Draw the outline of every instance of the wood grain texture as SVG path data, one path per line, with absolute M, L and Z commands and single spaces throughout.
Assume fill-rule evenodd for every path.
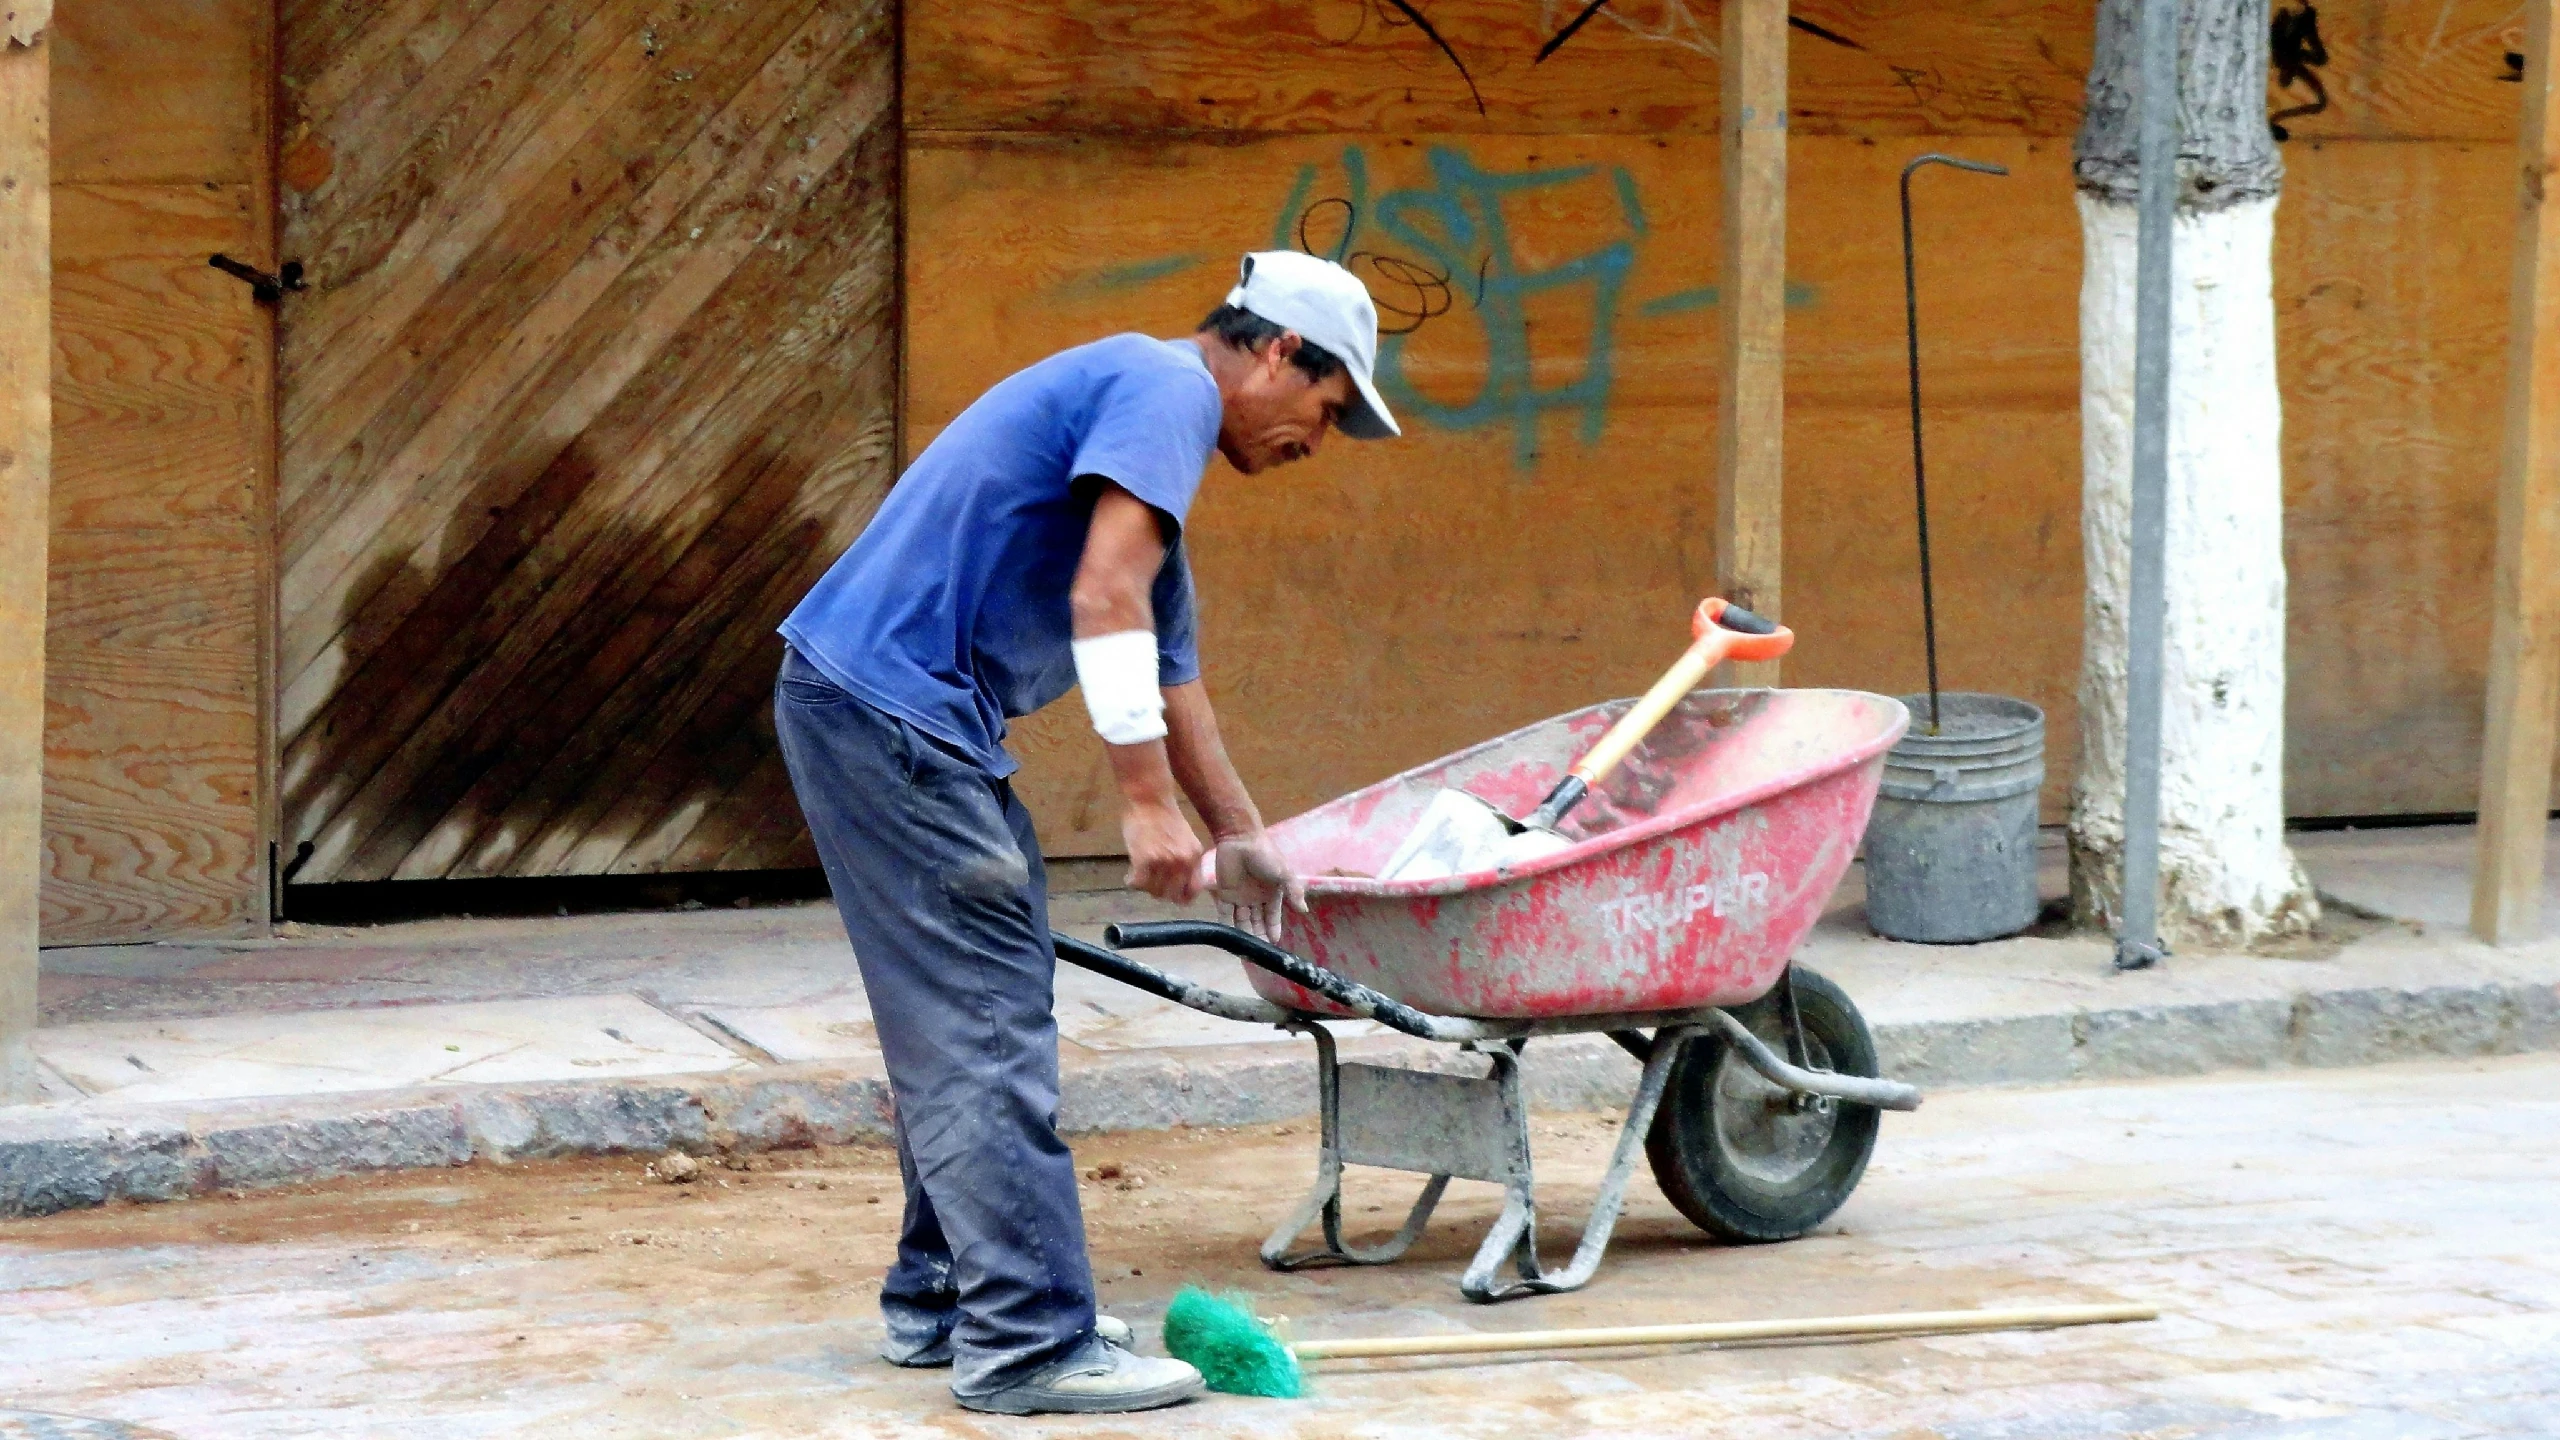
M 252 184 L 261 174 L 271 62 L 267 47 L 269 0 L 77 0 L 61 7 L 53 34 L 58 53 L 55 70 L 55 174 L 61 183 Z
M 1226 730 L 1269 809 L 1288 810 L 1594 694 L 1636 689 L 1656 652 L 1642 628 L 1714 584 L 1717 293 L 1724 272 L 1715 153 L 1720 7 L 1608 6 L 1542 65 L 1528 61 L 1577 7 L 1440 0 L 1419 7 L 1467 64 L 1485 111 L 1421 32 L 1354 0 L 1047 7 L 909 5 L 909 449 L 1000 375 L 1058 347 L 1122 328 L 1178 334 L 1205 309 L 1236 249 L 1341 240 L 1342 207 L 1323 207 L 1302 237 L 1293 217 L 1335 198 L 1366 215 L 1356 248 L 1392 249 L 1449 271 L 1459 302 L 1398 354 L 1421 421 L 1404 442 L 1328 452 L 1304 494 L 1219 475 L 1204 493 L 1200 538 L 1210 682 L 1233 708 Z M 2008 163 L 2018 174 L 1954 198 L 1922 193 L 1918 213 L 1934 505 L 1949 682 L 2029 696 L 2067 736 L 2078 657 L 2077 240 L 2064 147 L 2078 119 L 2094 5 L 1796 4 L 1790 13 L 1862 49 L 1797 28 L 1788 41 L 1791 153 L 1785 443 L 1790 682 L 1901 691 L 1921 684 L 1892 174 L 1927 147 Z M 2327 109 L 2290 118 L 2277 264 L 2290 582 L 2288 811 L 2306 816 L 2461 811 L 2476 803 L 2506 296 L 2504 258 L 2521 12 L 2502 0 L 2360 0 L 2320 7 Z M 1471 286 L 1492 242 L 1482 219 L 1484 176 L 1592 167 L 1504 193 L 1505 241 L 1529 270 L 1634 247 L 1605 343 L 1608 396 L 1597 441 L 1584 442 L 1576 402 L 1519 399 L 1576 382 L 1595 351 L 1589 274 L 1488 319 Z M 1061 848 L 1113 850 L 1110 784 L 1072 700 L 1017 727 L 1025 791 Z M 1302 714 L 1353 716 L 1359 738 L 1307 744 Z M 1617 167 L 1636 177 L 1642 235 L 1613 195 Z M 2411 618 L 2415 639 L 2370 624 L 2377 602 Z M 1382 302 L 1417 307 L 1417 295 L 1372 272 Z M 1204 523 L 1230 514 L 1244 539 L 1220 539 Z M 1624 577 L 1630 595 L 1609 600 L 1593 575 Z M 2297 77 L 2275 103 L 2310 97 Z
M 286 6 L 285 247 L 313 265 L 313 291 L 288 302 L 281 359 L 281 780 L 287 841 L 315 845 L 301 881 L 766 867 L 810 862 L 769 726 L 776 623 L 867 518 L 890 478 L 895 440 L 897 125 L 890 12 L 875 0 L 726 0 L 677 12 L 631 0 L 311 4 Z
M 1786 223 L 1788 188 L 1787 68 L 1788 32 L 1785 0 L 1727 0 L 1722 17 L 1722 107 L 1720 145 L 1723 239 L 1716 483 L 1718 592 L 1733 603 L 1775 620 L 1783 617 Z M 1731 664 L 1725 683 L 1762 687 L 1779 683 L 1781 661 Z
M 241 932 L 265 921 L 264 839 L 255 822 L 261 752 L 256 651 L 261 598 L 247 527 L 78 533 L 58 552 L 52 586 L 52 660 L 47 679 L 48 739 L 45 923 L 49 942 L 72 943 Z
M 59 463 L 52 522 L 44 921 L 48 944 L 247 932 L 266 921 L 261 642 L 266 319 L 244 286 L 203 263 L 215 250 L 255 256 L 259 226 L 249 184 L 68 184 L 54 194 L 55 389 Z
M 31 1040 L 37 1021 L 40 850 L 43 835 L 44 699 L 48 498 L 51 472 L 50 151 L 48 136 L 51 41 L 39 34 L 28 44 L 0 38 L 0 1104 L 29 1103 L 38 1097 Z
M 2512 0 L 2358 0 L 2349 4 L 2319 4 L 2318 28 L 2330 60 L 2316 69 L 2319 88 L 2298 80 L 2277 88 L 2274 102 L 2281 108 L 2311 103 L 2325 90 L 2329 108 L 2283 121 L 2296 140 L 2345 140 L 2512 142 L 2518 132 L 2519 72 L 2509 59 L 2523 49 L 2524 8 Z
M 1406 439 L 1337 445 L 1275 477 L 1243 478 L 1214 463 L 1188 527 L 1201 594 L 1204 666 L 1237 761 L 1267 812 L 1284 815 L 1454 748 L 1599 697 L 1637 692 L 1687 644 L 1687 615 L 1714 581 L 1717 285 L 1723 248 L 1715 136 L 1658 137 L 1290 136 L 1223 144 L 1090 136 L 920 137 L 909 156 L 909 442 L 921 445 L 993 380 L 1060 347 L 1124 329 L 1182 335 L 1218 300 L 1235 253 L 1294 236 L 1301 212 L 1338 226 L 1326 199 L 1366 185 L 1365 221 L 1351 245 L 1455 273 L 1453 307 L 1387 348 L 1383 379 Z M 1941 617 L 1949 682 L 2033 697 L 2068 737 L 2078 654 L 2077 236 L 2064 146 L 2007 139 L 1967 148 L 2017 169 L 1996 224 L 1944 205 L 1922 212 L 1923 283 L 1949 324 L 1929 336 L 1942 572 Z M 1804 638 L 1789 662 L 1790 683 L 1907 691 L 1922 683 L 1905 422 L 1893 149 L 1819 136 L 1794 142 L 1786 380 L 1788 618 Z M 1116 805 L 1097 742 L 1071 700 L 1016 726 L 1021 788 L 1057 854 L 1116 851 Z M 1363 262 L 1385 305 L 1422 308 Z
M 2509 226 L 2474 217 L 2504 217 L 2514 179 L 2511 147 L 2350 143 L 2289 149 L 2290 178 L 2277 215 L 2276 281 L 2280 378 L 2287 411 L 2284 431 L 2288 578 L 2288 813 L 2314 815 L 2462 812 L 2477 804 L 2506 332 Z M 2458 227 L 2464 243 L 2411 244 L 2407 236 Z
M 1416 5 L 1466 66 L 1467 76 L 1384 0 L 1215 0 L 1184 6 L 916 0 L 908 7 L 906 107 L 910 129 L 1197 133 L 1711 133 L 1717 121 L 1719 5 L 1699 0 L 1614 0 L 1541 64 L 1536 53 L 1582 7 L 1578 0 L 1432 0 Z M 2077 124 L 2094 31 L 2091 0 L 1799 0 L 1790 11 L 1800 23 L 1789 58 L 1791 124 L 1797 133 L 1882 137 L 1979 135 L 2068 136 Z M 2511 0 L 2345 0 L 2316 7 L 2329 61 L 2313 71 L 2329 107 L 2286 122 L 2299 138 L 2497 141 L 2515 135 L 2516 89 L 2507 56 L 2522 47 L 2522 14 Z M 2315 93 L 2307 79 L 2282 91 L 2281 105 L 2309 104 Z
M 2553 76 L 2555 0 L 2528 0 L 2521 126 L 2514 162 L 2514 244 L 2510 266 L 2506 389 L 2497 512 L 2485 736 L 2471 929 L 2493 945 L 2539 940 L 2555 740 L 2560 740 L 2560 211 L 2548 191 L 2560 159 L 2560 82 Z
M 1072 5 L 916 0 L 907 7 L 907 119 L 912 131 L 1036 130 L 1129 133 L 1713 134 L 1717 127 L 1720 6 L 1704 0 L 1612 0 L 1542 62 L 1537 54 L 1583 7 L 1582 0 L 1422 0 L 1415 6 L 1455 53 L 1455 62 L 1387 0 L 1217 0 L 1177 7 L 1118 0 Z M 1823 33 L 1800 32 L 1790 60 L 1792 118 L 1799 133 L 2068 135 L 2077 118 L 2091 35 L 2088 0 L 1927 0 L 1798 0 L 1791 13 Z
M 265 324 L 245 285 L 204 263 L 211 253 L 255 254 L 255 198 L 249 186 L 63 185 L 58 196 L 56 415 L 67 438 L 54 494 L 55 533 L 216 526 L 238 534 L 258 523 L 257 351 Z

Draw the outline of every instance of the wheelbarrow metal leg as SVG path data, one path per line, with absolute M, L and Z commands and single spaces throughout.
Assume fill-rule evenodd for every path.
M 1596 1273 L 1623 1209 L 1626 1191 L 1652 1121 L 1665 1093 L 1671 1069 L 1696 1031 L 1683 1028 L 1658 1031 L 1647 1048 L 1645 1069 L 1612 1158 L 1570 1263 L 1560 1272 L 1544 1273 L 1537 1256 L 1535 1206 L 1524 1105 L 1516 1133 L 1518 1168 L 1507 1189 L 1505 1209 L 1461 1279 L 1461 1291 L 1469 1300 L 1488 1303 L 1527 1295 L 1561 1293 L 1581 1288 Z M 1494 1276 L 1507 1253 L 1519 1278 L 1508 1284 L 1497 1283 Z
M 1266 1239 L 1259 1252 L 1265 1266 L 1282 1272 L 1319 1264 L 1383 1265 L 1402 1256 L 1423 1232 L 1450 1179 L 1448 1174 L 1433 1174 L 1394 1237 L 1376 1247 L 1360 1247 L 1344 1240 L 1341 1231 L 1341 1188 L 1344 1165 L 1343 1130 L 1341 1120 L 1341 1080 L 1334 1038 L 1323 1025 L 1310 1023 L 1304 1027 L 1318 1046 L 1320 1150 L 1316 1183 L 1294 1211 Z M 1306 1228 L 1321 1220 L 1323 1246 L 1294 1253 L 1289 1248 Z

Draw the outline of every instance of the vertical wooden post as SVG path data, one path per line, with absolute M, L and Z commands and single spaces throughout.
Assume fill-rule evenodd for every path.
M 2493 587 L 2493 621 L 2471 929 L 2492 944 L 2516 944 L 2538 938 L 2556 718 L 2560 720 L 2560 204 L 2545 203 L 2560 156 L 2560 105 L 2551 61 L 2555 0 L 2528 0 L 2517 224 L 2512 278 L 2505 427 Z
M 1774 619 L 1781 615 L 1781 525 L 1783 470 L 1787 95 L 1787 0 L 1725 0 L 1721 31 L 1723 256 L 1722 388 L 1718 445 L 1718 589 L 1727 599 Z M 1735 685 L 1775 685 L 1778 661 L 1730 666 Z
M 14 0 L 0 45 L 0 1104 L 33 1100 L 36 1079 L 31 1045 L 36 1019 L 38 892 L 42 847 L 45 632 L 50 469 L 51 292 L 49 109 L 49 0 Z

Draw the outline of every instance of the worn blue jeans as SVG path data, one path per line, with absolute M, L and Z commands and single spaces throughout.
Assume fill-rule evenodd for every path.
M 786 651 L 774 705 L 782 752 L 863 976 L 892 1090 L 906 1207 L 901 1238 L 880 1299 L 893 1346 L 916 1349 L 946 1334 L 954 1345 L 954 1392 L 978 1395 L 1006 1387 L 1080 1344 L 1093 1330 L 1095 1307 L 1072 1155 L 1056 1133 L 1059 1075 L 1045 876 L 1030 818 L 1005 781 L 833 684 L 795 652 Z

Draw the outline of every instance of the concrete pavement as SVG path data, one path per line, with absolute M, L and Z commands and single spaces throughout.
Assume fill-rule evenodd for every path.
M 831 909 L 817 906 L 530 920 L 460 920 L 291 934 L 269 941 L 47 952 L 37 1050 L 47 1069 L 50 1103 L 0 1110 L 0 1214 L 277 1184 L 350 1171 L 667 1148 L 761 1150 L 880 1134 L 886 1102 L 869 1012 Z M 2506 952 L 2473 944 L 2458 929 L 2469 832 L 2443 829 L 2303 835 L 2295 843 L 2334 905 L 2323 937 L 2279 956 L 2193 955 L 2143 975 L 2113 973 L 2101 938 L 2043 933 L 1970 948 L 1898 945 L 1867 934 L 1855 872 L 1801 955 L 1854 996 L 1876 1028 L 1887 1071 L 1933 1089 L 2560 1049 L 2560 937 Z M 1071 969 L 1059 980 L 1066 1124 L 1076 1131 L 1270 1122 L 1310 1112 L 1314 1077 L 1304 1041 L 1197 1014 Z M 1566 1040 L 1531 1047 L 1532 1095 L 1550 1108 L 1610 1105 L 1631 1087 L 1634 1068 L 1603 1040 Z M 1167 912 L 1116 890 L 1060 896 L 1060 923 L 1091 937 L 1105 921 Z M 1237 962 L 1211 951 L 1157 953 L 1192 978 L 1241 989 Z M 1429 1048 L 1356 1024 L 1351 1048 L 1421 1057 Z

